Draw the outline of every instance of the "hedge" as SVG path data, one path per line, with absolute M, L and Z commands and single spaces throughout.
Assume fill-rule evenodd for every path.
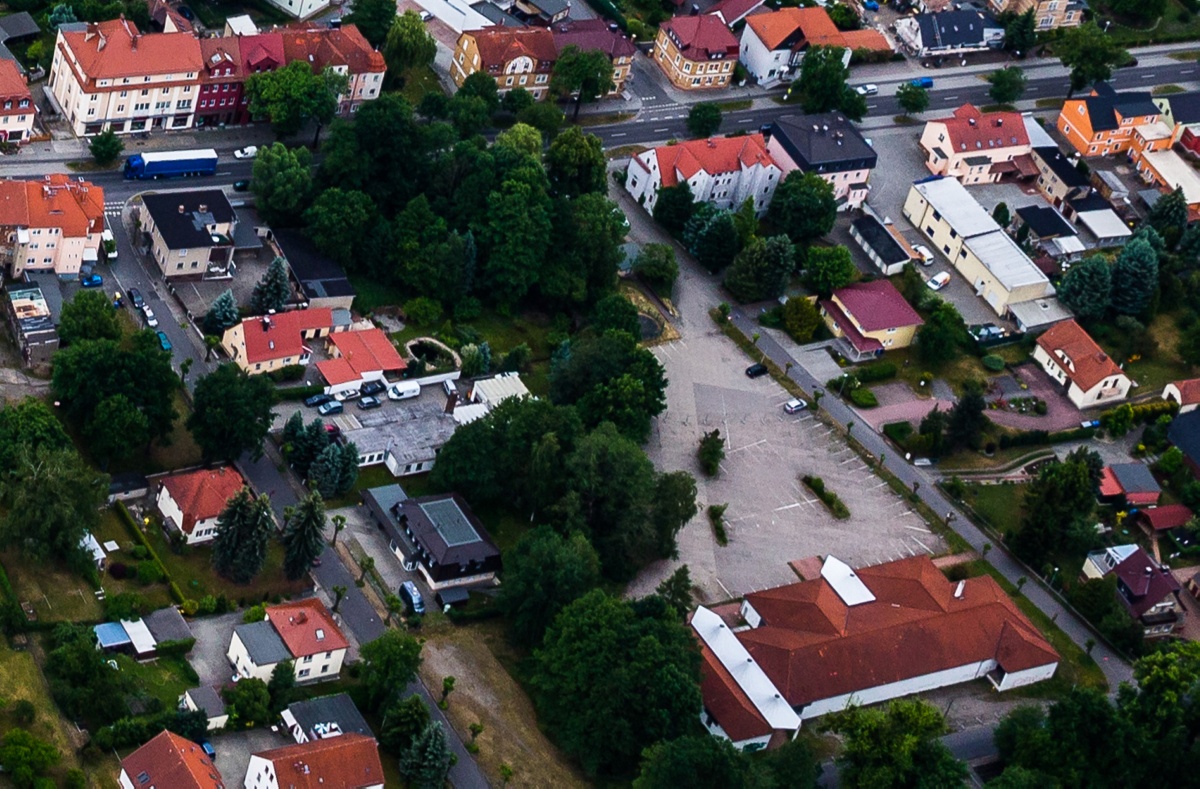
M 822 501 L 836 519 L 846 519 L 850 517 L 850 512 L 842 500 L 833 492 L 827 489 L 822 478 L 811 475 L 804 475 L 801 479 L 806 486 Z
M 325 387 L 319 384 L 299 387 L 288 387 L 276 389 L 276 401 L 291 401 L 304 400 L 314 395 L 324 393 Z
M 1023 446 L 1032 446 L 1080 440 L 1092 439 L 1097 431 L 1093 428 L 1077 428 L 1070 430 L 1051 433 L 1044 430 L 1022 431 L 1015 434 L 1004 434 L 999 437 L 998 444 L 1001 449 Z
M 297 381 L 302 380 L 307 369 L 306 365 L 295 364 L 290 365 L 286 365 L 278 369 L 270 371 L 267 374 L 270 379 L 276 383 Z
M 991 371 L 998 372 L 1004 369 L 1005 365 L 1005 362 L 1003 358 L 997 355 L 991 354 L 982 357 L 981 362 L 985 368 Z
M 149 556 L 158 566 L 162 573 L 163 578 L 167 579 L 169 592 L 175 604 L 182 604 L 186 598 L 177 584 L 171 577 L 165 565 L 145 535 L 138 526 L 123 501 L 117 501 L 115 505 L 120 519 L 124 524 L 127 530 L 141 546 L 145 548 Z
M 864 408 L 870 408 L 878 405 L 878 401 L 876 395 L 871 390 L 863 388 L 856 388 L 850 392 L 850 400 L 855 405 Z
M 906 421 L 885 424 L 882 429 L 885 435 L 899 446 L 905 447 L 906 443 L 913 434 L 914 430 L 912 424 Z
M 1145 424 L 1155 421 L 1162 415 L 1175 415 L 1179 409 L 1179 403 L 1161 400 L 1132 406 L 1133 418 L 1133 424 Z M 1100 421 L 1107 422 L 1113 418 L 1117 409 L 1116 408 L 1103 412 L 1100 416 Z
M 895 363 L 888 361 L 882 361 L 866 365 L 855 370 L 854 376 L 861 383 L 870 383 L 889 379 L 895 377 L 898 371 L 898 367 Z
M 185 639 L 164 641 L 157 644 L 155 649 L 158 656 L 162 657 L 173 656 L 185 657 L 194 647 L 197 640 L 194 637 Z

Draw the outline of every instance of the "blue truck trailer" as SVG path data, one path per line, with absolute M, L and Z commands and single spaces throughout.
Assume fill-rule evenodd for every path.
M 188 150 L 139 153 L 129 157 L 125 163 L 124 174 L 125 179 L 153 179 L 215 174 L 218 161 L 217 152 L 212 149 Z

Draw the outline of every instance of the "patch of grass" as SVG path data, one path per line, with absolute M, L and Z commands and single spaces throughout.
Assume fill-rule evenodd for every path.
M 174 394 L 174 406 L 178 416 L 171 433 L 165 442 L 156 442 L 152 445 L 148 454 L 137 457 L 125 468 L 114 463 L 113 472 L 135 470 L 144 473 L 153 473 L 195 466 L 201 463 L 203 453 L 185 424 L 193 412 L 181 389 Z
M 429 66 L 406 70 L 402 76 L 404 83 L 398 92 L 415 107 L 419 104 L 425 95 L 431 93 L 444 93 L 443 89 L 435 71 Z
M 404 292 L 397 288 L 389 285 L 377 282 L 360 274 L 349 274 L 349 278 L 356 294 L 353 304 L 353 308 L 360 313 L 367 314 L 383 306 L 398 306 L 409 298 Z
M 76 745 L 70 736 L 71 726 L 60 714 L 50 695 L 44 678 L 32 653 L 12 650 L 0 645 L 0 697 L 6 701 L 9 708 L 18 700 L 27 700 L 33 704 L 37 714 L 33 723 L 23 727 L 57 747 L 63 757 L 58 769 L 64 773 L 68 769 L 79 766 L 76 754 Z
M 1186 92 L 1187 89 L 1179 85 L 1173 84 L 1159 85 L 1151 90 L 1152 94 L 1156 96 L 1176 94 Z
M 754 101 L 750 99 L 741 99 L 739 100 L 733 100 L 716 102 L 719 109 L 723 112 L 741 111 L 751 109 Z
M 639 145 L 626 145 L 608 149 L 605 154 L 607 159 L 611 160 L 634 157 L 647 150 L 647 146 Z
M 182 693 L 196 684 L 196 673 L 183 657 L 161 657 L 151 662 L 140 663 L 128 656 L 122 654 L 115 656 L 121 671 L 132 677 L 137 686 L 146 696 L 159 699 L 167 709 L 175 708 Z
M 327 509 L 332 509 L 357 505 L 360 501 L 360 495 L 361 491 L 371 488 L 392 484 L 398 481 L 384 464 L 380 464 L 359 469 L 358 478 L 353 488 L 343 496 L 327 501 L 326 505 Z M 409 487 L 408 482 L 409 476 L 398 480 L 407 493 Z
M 925 397 L 931 396 L 930 382 L 926 379 L 926 385 L 921 387 L 921 381 L 925 380 L 924 373 L 933 372 L 934 378 L 945 380 L 956 393 L 961 393 L 967 381 L 979 381 L 997 374 L 984 368 L 979 358 L 965 353 L 938 371 L 931 371 L 919 360 L 915 346 L 887 353 L 887 359 L 898 366 L 897 379 L 907 382 L 912 390 L 920 396 Z
M 1035 101 L 1035 106 L 1040 109 L 1049 108 L 1060 108 L 1065 101 L 1065 97 L 1059 97 L 1057 98 L 1040 98 Z
M 36 564 L 11 549 L 1 554 L 3 564 L 20 602 L 30 603 L 40 621 L 97 622 L 103 618 L 101 604 L 96 598 L 92 587 L 84 578 L 59 563 Z
M 1147 327 L 1149 334 L 1157 344 L 1157 349 L 1153 356 L 1136 359 L 1125 359 L 1124 369 L 1127 375 L 1139 385 L 1133 395 L 1161 392 L 1166 383 L 1192 377 L 1191 368 L 1179 356 L 1177 351 L 1180 335 L 1175 313 L 1159 313 Z M 1098 341 L 1108 354 L 1119 361 L 1121 356 L 1108 336 L 1108 332 L 1096 332 Z
M 1200 59 L 1200 50 L 1188 50 L 1178 52 L 1168 53 L 1167 56 L 1172 59 L 1183 62 L 1193 62 Z
M 1028 486 L 1024 484 L 1006 484 L 988 485 L 968 484 L 967 488 L 966 501 L 980 518 L 993 528 L 1002 533 L 1014 532 L 1019 529 L 1025 492 Z
M 1037 459 L 1054 456 L 1053 450 L 1047 447 L 1038 448 L 1024 447 L 1012 447 L 998 450 L 990 457 L 974 450 L 966 450 L 950 456 L 942 458 L 938 467 L 941 474 L 960 472 L 994 472 L 1010 470 L 1018 466 L 1030 463 Z
M 628 112 L 616 112 L 614 113 L 586 114 L 580 115 L 576 125 L 583 127 L 587 127 L 607 125 L 622 123 L 633 118 L 636 113 Z
M 131 591 L 141 596 L 153 611 L 173 604 L 166 582 L 143 586 L 135 579 L 137 560 L 133 558 L 131 551 L 136 543 L 125 528 L 113 507 L 104 511 L 99 528 L 94 532 L 94 536 L 102 544 L 109 541 L 116 541 L 120 546 L 120 550 L 109 553 L 109 564 L 121 562 L 130 568 L 130 577 L 118 580 L 112 577 L 107 571 L 101 574 L 100 582 L 108 597 Z

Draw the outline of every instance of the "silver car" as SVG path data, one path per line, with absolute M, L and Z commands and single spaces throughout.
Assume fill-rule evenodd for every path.
M 151 328 L 155 328 L 160 324 L 152 309 L 148 304 L 143 304 L 142 309 L 143 317 L 147 326 Z

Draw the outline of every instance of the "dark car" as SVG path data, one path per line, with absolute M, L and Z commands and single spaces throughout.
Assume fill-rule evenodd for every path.
M 128 288 L 127 294 L 134 309 L 140 311 L 144 304 L 144 299 L 138 288 Z
M 167 335 L 161 331 L 157 331 L 156 335 L 163 350 L 168 352 L 172 350 L 172 344 Z
M 308 398 L 304 401 L 306 406 L 311 407 L 318 407 L 334 399 L 333 397 L 327 394 L 317 394 Z
M 318 413 L 322 416 L 328 416 L 343 413 L 344 407 L 342 403 L 336 400 L 332 400 L 319 406 Z
M 216 753 L 214 748 L 208 740 L 202 740 L 200 744 L 203 751 L 210 760 L 215 759 Z
M 757 378 L 768 374 L 768 369 L 764 364 L 756 363 L 747 368 L 745 372 L 746 376 L 752 378 Z
M 194 20 L 195 18 L 194 12 L 190 8 L 186 6 L 180 6 L 178 9 L 179 13 L 186 19 L 190 21 Z
M 376 380 L 364 382 L 360 388 L 360 393 L 364 396 L 372 396 L 380 394 L 386 391 L 386 383 Z
M 361 398 L 357 403 L 357 407 L 361 410 L 369 410 L 381 407 L 382 406 L 382 402 L 379 398 L 371 396 L 367 396 Z
M 250 180 L 238 180 L 233 183 L 232 187 L 234 191 L 241 192 L 248 191 L 250 187 Z

